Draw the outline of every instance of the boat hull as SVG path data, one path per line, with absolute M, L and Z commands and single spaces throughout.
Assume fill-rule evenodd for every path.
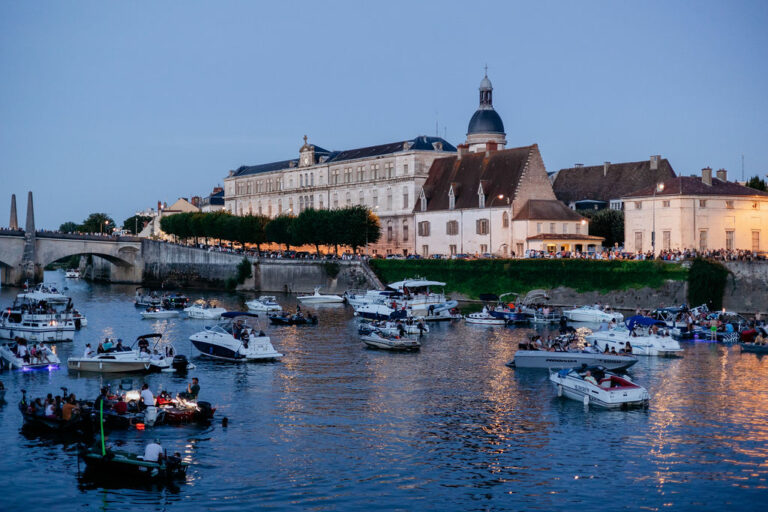
M 636 357 L 605 354 L 574 352 L 551 352 L 540 350 L 518 350 L 515 354 L 512 366 L 519 368 L 542 368 L 555 369 L 578 368 L 584 365 L 590 366 L 599 365 L 609 370 L 618 371 L 625 370 L 639 361 Z
M 550 380 L 558 395 L 589 405 L 608 409 L 612 409 L 647 406 L 650 399 L 648 392 L 644 388 L 637 386 L 628 388 L 602 389 L 598 386 L 587 384 L 580 380 L 569 377 L 561 377 L 558 372 L 553 372 L 550 376 Z
M 234 349 L 218 343 L 213 343 L 209 340 L 196 339 L 194 335 L 190 340 L 195 348 L 199 351 L 199 355 L 208 358 L 233 362 L 266 361 L 271 361 L 281 359 L 283 354 L 273 350 L 266 350 L 261 353 L 249 352 L 242 353 L 239 349 Z
M 107 361 L 89 361 L 75 360 L 69 359 L 67 365 L 69 370 L 78 371 L 100 373 L 148 373 L 153 371 L 153 364 L 149 361 L 142 362 L 140 361 L 121 362 L 115 361 L 111 362 Z
M 646 336 L 629 336 L 625 333 L 610 331 L 598 331 L 590 335 L 586 336 L 586 340 L 590 341 L 599 351 L 604 352 L 606 347 L 610 350 L 615 350 L 617 353 L 623 350 L 627 342 L 632 345 L 632 355 L 666 357 L 677 357 L 682 356 L 683 350 L 678 341 L 671 337 L 667 336 L 664 337 L 656 335 Z

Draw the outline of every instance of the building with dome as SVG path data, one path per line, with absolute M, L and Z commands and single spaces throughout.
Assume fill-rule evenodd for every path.
M 479 106 L 471 118 L 468 125 L 466 144 L 470 152 L 474 152 L 485 151 L 488 143 L 495 144 L 495 149 L 504 149 L 506 145 L 504 126 L 501 118 L 498 113 L 494 110 L 492 101 L 493 89 L 492 85 L 487 75 L 487 68 L 486 73 L 479 86 Z

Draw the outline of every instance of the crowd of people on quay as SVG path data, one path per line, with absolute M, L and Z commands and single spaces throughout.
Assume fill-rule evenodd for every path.
M 532 250 L 526 250 L 523 258 L 532 259 L 542 258 L 551 259 L 579 259 L 602 260 L 646 260 L 681 261 L 698 258 L 712 259 L 720 261 L 765 261 L 768 256 L 764 253 L 760 253 L 753 251 L 732 249 L 702 250 L 689 249 L 679 250 L 662 250 L 655 257 L 651 251 L 645 252 L 628 252 L 617 248 L 600 251 L 562 251 L 552 252 Z

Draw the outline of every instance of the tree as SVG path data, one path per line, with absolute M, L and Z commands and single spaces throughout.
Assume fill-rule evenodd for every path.
M 239 218 L 240 225 L 238 231 L 238 241 L 242 244 L 249 243 L 257 245 L 257 249 L 260 253 L 260 245 L 266 242 L 265 228 L 269 221 L 268 217 L 261 215 L 246 215 Z
M 310 208 L 304 210 L 297 216 L 293 225 L 294 245 L 299 245 L 310 244 L 315 246 L 317 255 L 320 253 L 319 246 L 327 242 L 327 238 L 325 234 L 326 227 L 325 222 L 327 219 L 327 210 L 317 210 Z
M 381 228 L 379 218 L 372 211 L 365 207 L 360 205 L 356 205 L 344 209 L 342 214 L 343 222 L 346 232 L 344 244 L 350 246 L 355 251 L 360 247 L 366 246 L 366 244 L 375 243 L 381 238 Z
M 754 176 L 747 181 L 746 186 L 757 190 L 764 191 L 768 191 L 768 186 L 764 180 L 759 178 L 758 176 Z
M 612 247 L 617 243 L 622 246 L 624 242 L 624 215 L 623 211 L 610 209 L 603 209 L 591 215 L 591 220 L 589 226 L 589 235 L 605 237 L 604 246 L 608 247 Z
M 136 235 L 144 228 L 146 224 L 152 220 L 151 217 L 139 215 L 134 215 L 124 220 L 122 228 L 132 234 Z
M 295 218 L 295 217 L 287 215 L 280 215 L 269 221 L 265 227 L 265 236 L 267 241 L 280 245 L 283 244 L 286 246 L 286 250 L 290 249 L 290 246 L 292 242 L 292 228 Z
M 114 220 L 105 213 L 91 213 L 81 226 L 82 231 L 89 233 L 111 233 L 116 226 Z
M 79 232 L 82 231 L 82 226 L 74 222 L 69 221 L 64 223 L 60 225 L 59 230 L 60 232 L 67 233 Z

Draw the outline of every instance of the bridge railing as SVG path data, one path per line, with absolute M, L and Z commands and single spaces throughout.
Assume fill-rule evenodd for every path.
M 0 228 L 0 235 L 9 236 L 22 236 L 24 235 L 24 231 L 20 229 L 15 229 L 17 230 L 6 228 Z
M 47 231 L 36 231 L 36 238 L 49 238 L 64 239 L 81 240 L 104 241 L 127 242 L 140 242 L 142 238 L 134 236 L 118 236 L 94 234 L 66 233 Z

